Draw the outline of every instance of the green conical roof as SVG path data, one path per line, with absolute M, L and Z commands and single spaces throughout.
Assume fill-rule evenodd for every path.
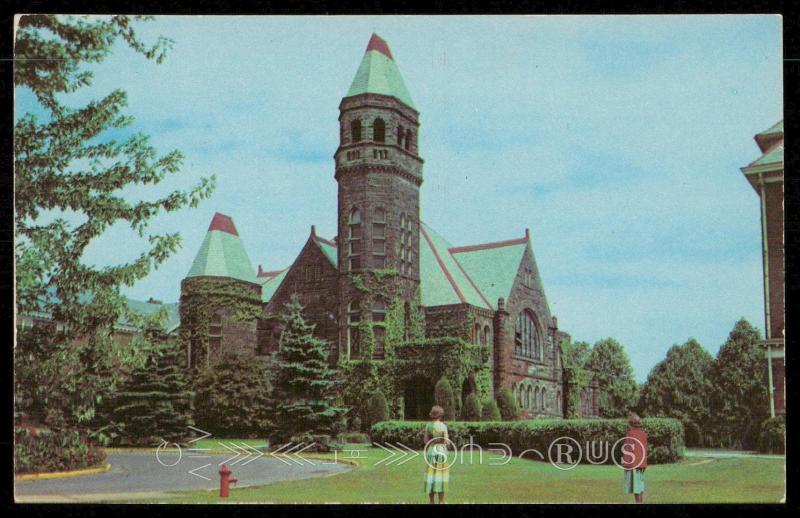
M 215 213 L 205 238 L 195 258 L 187 277 L 211 276 L 218 277 L 227 277 L 249 282 L 256 283 L 256 275 L 254 270 L 233 222 L 230 217 L 219 213 Z
M 368 93 L 372 93 L 395 97 L 401 102 L 414 109 L 415 107 L 397 66 L 385 41 L 373 33 L 364 56 L 354 78 L 346 97 Z

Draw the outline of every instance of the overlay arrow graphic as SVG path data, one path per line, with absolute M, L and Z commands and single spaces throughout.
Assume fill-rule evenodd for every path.
M 202 475 L 198 473 L 195 471 L 200 470 L 209 466 L 211 466 L 211 464 L 206 464 L 206 465 L 198 467 L 192 470 L 188 471 L 189 474 L 193 475 L 206 480 L 210 482 L 211 479 Z

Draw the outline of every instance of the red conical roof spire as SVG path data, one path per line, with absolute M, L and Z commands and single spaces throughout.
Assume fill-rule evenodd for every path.
M 373 33 L 370 39 L 367 47 L 366 52 L 373 50 L 380 52 L 390 59 L 394 60 L 386 41 L 381 38 L 377 34 Z
M 208 231 L 218 230 L 224 232 L 237 236 L 239 236 L 233 221 L 231 217 L 217 212 L 216 211 L 209 226 Z

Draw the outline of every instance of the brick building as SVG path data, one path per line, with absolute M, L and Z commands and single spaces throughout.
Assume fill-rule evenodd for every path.
M 763 283 L 764 289 L 766 339 L 760 344 L 765 348 L 769 366 L 770 402 L 770 416 L 785 415 L 785 366 L 784 355 L 785 319 L 784 191 L 784 143 L 783 120 L 759 134 L 754 137 L 762 153 L 760 157 L 741 169 L 748 181 L 760 197 L 760 211 L 762 238 Z
M 327 240 L 317 235 L 314 225 L 294 262 L 285 269 L 254 270 L 231 217 L 216 213 L 188 275 L 181 283 L 181 332 L 190 345 L 187 354 L 191 365 L 212 361 L 222 350 L 246 350 L 263 357 L 278 351 L 281 327 L 275 317 L 294 293 L 299 295 L 307 320 L 315 324 L 315 334 L 331 343 L 331 359 L 336 363 L 362 357 L 361 322 L 371 320 L 374 337 L 373 359 L 382 361 L 386 315 L 391 305 L 402 302 L 407 321 L 414 310 L 423 314 L 426 337 L 458 333 L 460 338 L 486 348 L 492 395 L 501 387 L 511 388 L 525 416 L 559 417 L 564 415 L 564 383 L 559 342 L 565 337 L 550 311 L 536 263 L 529 230 L 519 237 L 499 236 L 497 242 L 455 247 L 420 219 L 420 189 L 424 183 L 418 113 L 386 42 L 373 33 L 351 86 L 339 105 L 340 141 L 334 156 L 338 195 L 337 236 Z M 396 300 L 372 296 L 366 305 L 360 281 L 365 275 L 393 271 L 385 277 Z M 585 388 L 579 401 L 583 416 L 597 416 L 597 389 L 593 386 Z M 401 394 L 386 394 L 390 400 L 405 396 L 406 416 L 415 416 L 423 405 L 414 399 L 414 387 L 406 387 Z M 208 295 L 212 308 L 201 317 L 185 309 L 199 292 Z M 254 293 L 262 313 L 257 318 L 245 319 L 228 307 L 235 296 L 238 309 L 252 307 Z M 461 399 L 475 388 L 472 373 L 461 382 Z M 453 327 L 452 322 L 470 325 Z

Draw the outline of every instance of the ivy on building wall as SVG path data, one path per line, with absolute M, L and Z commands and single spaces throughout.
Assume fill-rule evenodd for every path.
M 192 346 L 193 351 L 207 351 L 209 323 L 216 312 L 223 308 L 227 310 L 229 320 L 236 322 L 254 322 L 263 315 L 260 294 L 255 291 L 248 285 L 228 279 L 205 277 L 198 277 L 184 280 L 179 310 L 181 323 L 179 335 L 181 342 L 184 347 Z

